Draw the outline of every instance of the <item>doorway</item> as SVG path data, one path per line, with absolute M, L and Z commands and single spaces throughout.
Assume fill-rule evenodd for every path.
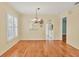
M 67 17 L 63 17 L 62 20 L 62 38 L 63 42 L 67 43 L 66 42 L 67 38 L 66 39 L 67 35 Z

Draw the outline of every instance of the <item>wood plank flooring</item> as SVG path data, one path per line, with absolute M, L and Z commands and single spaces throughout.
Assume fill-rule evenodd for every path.
M 20 41 L 14 46 L 2 55 L 2 56 L 7 57 L 78 57 L 79 55 L 79 50 L 74 48 L 71 46 L 67 44 L 66 44 L 60 40 L 52 40 L 48 41 L 42 40 L 22 40 Z

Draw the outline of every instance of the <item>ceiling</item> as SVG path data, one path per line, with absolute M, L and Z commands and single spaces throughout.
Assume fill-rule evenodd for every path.
M 40 8 L 39 13 L 42 14 L 57 14 L 65 11 L 66 10 L 71 9 L 74 5 L 75 2 L 10 2 L 9 4 L 13 6 L 18 12 L 26 14 L 34 14 L 37 7 L 38 8 L 39 7 Z

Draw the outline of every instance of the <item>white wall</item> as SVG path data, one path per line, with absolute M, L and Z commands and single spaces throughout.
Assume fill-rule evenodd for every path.
M 15 16 L 19 17 L 19 13 L 15 10 L 9 5 L 6 3 L 0 3 L 0 54 L 4 53 L 4 52 L 10 48 L 15 44 L 16 44 L 17 41 L 18 43 L 19 38 L 18 40 L 19 37 L 14 38 L 14 40 L 10 42 L 8 42 L 7 37 L 7 20 L 6 16 L 7 18 L 7 13 L 9 13 Z
M 65 13 L 60 14 L 60 18 L 64 16 L 68 17 L 67 18 L 67 43 L 72 46 L 78 49 L 79 49 L 79 26 L 78 28 L 79 22 L 79 6 L 77 6 L 73 7 L 73 8 L 69 10 L 64 12 Z M 60 21 L 61 21 L 61 20 L 60 19 Z
M 20 34 L 21 39 L 28 40 L 32 39 L 33 41 L 33 39 L 36 40 L 34 39 L 39 40 L 39 39 L 42 40 L 40 39 L 45 40 L 45 35 L 46 37 L 45 32 L 45 26 L 47 25 L 45 25 L 49 19 L 52 19 L 52 23 L 54 24 L 54 35 L 55 39 L 59 40 L 60 38 L 61 40 L 60 35 L 60 26 L 59 28 L 60 24 L 59 19 L 57 15 L 40 15 L 40 18 L 43 18 L 44 22 L 42 29 L 39 25 L 39 24 L 36 26 L 37 30 L 30 30 L 29 27 L 30 27 L 32 22 L 31 22 L 33 18 L 34 20 L 34 15 L 26 15 L 28 14 L 25 15 L 23 14 L 20 19 L 20 25 L 21 29 L 20 27 L 21 31 L 20 32 L 21 36 Z

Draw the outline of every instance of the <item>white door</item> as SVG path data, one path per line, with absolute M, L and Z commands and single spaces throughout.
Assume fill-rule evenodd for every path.
M 54 34 L 52 29 L 51 31 L 51 24 L 47 23 L 49 24 L 46 24 L 46 40 L 54 40 Z

